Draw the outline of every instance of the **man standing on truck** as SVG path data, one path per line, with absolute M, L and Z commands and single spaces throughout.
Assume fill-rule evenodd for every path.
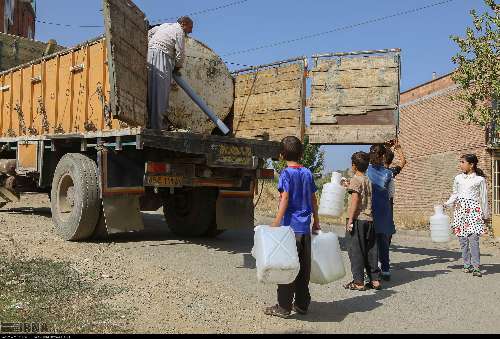
M 182 66 L 185 55 L 185 37 L 192 32 L 193 26 L 193 22 L 191 18 L 184 16 L 178 19 L 176 23 L 166 23 L 155 26 L 149 30 L 148 35 L 148 106 L 150 121 L 150 128 L 162 130 L 166 128 L 165 122 L 168 109 L 172 78 L 172 73 L 178 71 Z

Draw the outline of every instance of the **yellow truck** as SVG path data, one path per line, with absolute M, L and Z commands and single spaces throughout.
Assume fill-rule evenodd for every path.
M 400 72 L 399 49 L 315 55 L 311 58 L 301 57 L 236 71 L 230 75 L 230 102 L 223 102 L 229 113 L 223 120 L 232 129 L 229 136 L 217 135 L 217 130 L 196 130 L 210 121 L 195 109 L 189 109 L 182 92 L 174 93 L 172 100 L 180 103 L 169 118 L 178 122 L 181 129 L 168 132 L 148 129 L 147 94 L 147 36 L 149 24 L 141 10 L 131 0 L 103 0 L 105 35 L 77 46 L 10 68 L 0 73 L 0 205 L 17 200 L 22 192 L 47 192 L 51 199 L 52 218 L 59 234 L 66 240 L 84 240 L 112 233 L 133 231 L 143 229 L 141 211 L 156 210 L 162 206 L 168 226 L 176 234 L 183 236 L 209 236 L 231 227 L 253 227 L 253 199 L 258 180 L 273 179 L 274 171 L 265 168 L 266 160 L 278 158 L 280 148 L 279 141 L 285 135 L 295 135 L 302 139 L 308 134 L 311 142 L 319 144 L 366 144 L 394 139 L 397 132 Z M 223 62 L 220 58 L 206 60 L 199 56 L 188 57 L 186 63 L 206 63 L 207 72 L 185 66 L 187 82 L 213 75 Z M 216 107 L 218 86 L 195 87 L 210 107 Z M 307 128 L 305 121 L 306 106 L 310 107 L 311 123 Z M 309 77 L 312 96 L 306 98 Z M 310 58 L 314 65 L 309 69 Z

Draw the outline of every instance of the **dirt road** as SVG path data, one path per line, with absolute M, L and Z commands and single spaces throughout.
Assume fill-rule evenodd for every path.
M 341 287 L 350 277 L 347 254 L 343 251 L 347 274 L 343 279 L 325 286 L 311 285 L 312 302 L 309 314 L 304 316 L 293 315 L 291 319 L 282 319 L 264 316 L 262 308 L 275 302 L 275 286 L 258 284 L 256 280 L 255 263 L 250 254 L 253 241 L 252 230 L 227 231 L 215 239 L 182 240 L 170 233 L 160 214 L 145 214 L 146 229 L 141 233 L 116 235 L 109 242 L 73 243 L 60 240 L 52 226 L 48 201 L 44 195 L 25 196 L 20 204 L 6 206 L 0 210 L 0 250 L 14 257 L 50 259 L 57 262 L 68 261 L 71 268 L 85 276 L 93 285 L 105 284 L 122 288 L 120 293 L 111 294 L 103 300 L 116 310 L 126 310 L 115 324 L 123 330 L 138 333 L 398 333 L 482 333 L 498 333 L 500 329 L 500 283 L 500 249 L 484 242 L 482 248 L 483 278 L 477 278 L 462 272 L 457 239 L 446 245 L 433 244 L 429 238 L 407 233 L 396 234 L 391 252 L 394 269 L 392 281 L 385 284 L 383 290 L 362 292 L 348 291 Z

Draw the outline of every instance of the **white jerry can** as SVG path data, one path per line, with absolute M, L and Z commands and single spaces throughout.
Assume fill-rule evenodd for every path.
M 337 234 L 332 232 L 324 233 L 320 231 L 318 235 L 312 235 L 311 254 L 311 271 L 310 282 L 318 284 L 326 284 L 343 278 L 346 274 L 343 260 L 341 254 L 339 242 Z
M 439 205 L 434 207 L 435 213 L 434 215 L 430 217 L 430 224 L 431 240 L 434 242 L 449 242 L 451 235 L 451 230 L 449 221 L 449 217 L 444 213 L 443 206 Z
M 346 190 L 341 184 L 341 173 L 337 172 L 332 172 L 331 182 L 324 185 L 323 188 L 320 200 L 320 204 L 318 212 L 320 216 L 321 215 L 336 217 L 341 216 L 344 210 L 344 199 Z
M 270 284 L 288 284 L 293 282 L 298 274 L 300 267 L 296 244 L 295 234 L 291 228 L 286 226 L 276 227 L 272 227 L 265 225 L 259 225 L 254 228 L 254 245 L 252 251 L 252 256 L 256 259 L 257 277 L 259 282 Z

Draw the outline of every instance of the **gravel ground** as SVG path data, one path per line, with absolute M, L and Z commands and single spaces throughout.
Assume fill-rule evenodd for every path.
M 136 333 L 449 333 L 500 333 L 499 315 L 500 286 L 498 282 L 500 271 L 500 249 L 485 239 L 482 243 L 483 278 L 478 278 L 461 272 L 461 263 L 457 239 L 445 245 L 432 243 L 425 233 L 408 231 L 399 233 L 394 237 L 391 255 L 393 266 L 393 280 L 384 284 L 383 290 L 361 292 L 344 290 L 341 285 L 351 280 L 346 250 L 342 252 L 348 276 L 327 286 L 311 285 L 312 304 L 306 316 L 293 315 L 289 320 L 265 316 L 261 308 L 275 303 L 276 286 L 259 284 L 256 279 L 255 262 L 250 253 L 253 242 L 253 230 L 237 230 L 227 231 L 214 239 L 183 240 L 172 234 L 165 225 L 163 217 L 157 213 L 144 214 L 146 229 L 142 232 L 117 235 L 108 242 L 76 243 L 66 242 L 58 238 L 51 221 L 48 199 L 41 195 L 25 195 L 20 203 L 6 206 L 0 209 L 0 247 L 11 255 L 71 262 L 75 270 L 96 278 L 95 284 L 102 282 L 124 288 L 124 292 L 110 297 L 108 301 L 114 308 L 132 310 L 121 325 Z M 341 228 L 322 226 L 326 230 L 336 230 L 342 237 Z M 262 218 L 256 223 L 267 223 L 268 219 Z

